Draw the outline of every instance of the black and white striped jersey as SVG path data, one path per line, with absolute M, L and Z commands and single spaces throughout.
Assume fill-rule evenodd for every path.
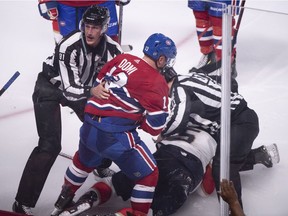
M 50 79 L 51 83 L 58 86 L 63 92 L 65 97 L 69 100 L 74 101 L 84 99 L 90 96 L 90 90 L 100 70 L 104 64 L 112 59 L 117 55 L 123 52 L 121 46 L 110 38 L 109 36 L 104 35 L 96 48 L 89 47 L 86 43 L 82 32 L 76 31 L 63 38 L 56 47 L 53 56 L 47 58 L 43 65 L 43 71 Z
M 185 128 L 190 127 L 202 129 L 212 135 L 216 134 L 220 127 L 221 101 L 221 86 L 207 75 L 198 73 L 192 73 L 190 74 L 177 76 L 174 80 L 170 95 L 171 99 L 170 110 L 170 114 L 166 124 L 166 128 L 162 131 L 161 135 L 165 137 L 185 131 Z M 239 93 L 231 92 L 231 120 L 235 119 L 239 113 L 247 107 L 247 103 Z

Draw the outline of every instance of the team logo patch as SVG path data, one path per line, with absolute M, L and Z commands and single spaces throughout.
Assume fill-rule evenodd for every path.
M 140 177 L 141 175 L 141 173 L 140 172 L 136 172 L 132 174 L 136 177 Z
M 167 40 L 165 41 L 166 45 L 170 46 L 171 45 L 171 41 L 169 40 Z
M 67 24 L 63 21 L 61 21 L 59 22 L 60 26 L 65 26 Z

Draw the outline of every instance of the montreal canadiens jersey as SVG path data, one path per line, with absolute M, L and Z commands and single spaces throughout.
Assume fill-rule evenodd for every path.
M 159 134 L 164 127 L 168 113 L 168 86 L 164 78 L 160 73 L 141 58 L 128 54 L 121 54 L 113 59 L 104 66 L 96 79 L 95 86 L 101 82 L 105 81 L 105 88 L 110 90 L 110 99 L 100 99 L 93 97 L 88 100 L 85 110 L 86 113 L 102 116 L 111 116 L 131 119 L 135 121 L 135 124 L 139 124 L 141 129 L 154 136 Z

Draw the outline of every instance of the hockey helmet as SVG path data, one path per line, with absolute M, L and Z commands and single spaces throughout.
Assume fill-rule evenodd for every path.
M 167 83 L 171 81 L 173 78 L 177 76 L 177 72 L 175 71 L 173 67 L 171 67 L 167 66 L 163 68 L 161 72 L 161 73 L 164 77 Z
M 160 33 L 154 33 L 147 39 L 144 45 L 143 51 L 145 55 L 146 55 L 155 61 L 157 61 L 161 55 L 166 57 L 167 64 L 166 65 L 171 67 L 174 65 L 176 56 L 177 54 L 177 50 L 174 42 L 168 37 Z
M 80 29 L 83 33 L 84 29 L 84 24 L 90 24 L 103 27 L 101 33 L 105 33 L 107 31 L 109 22 L 110 20 L 110 14 L 108 8 L 95 5 L 91 5 L 84 13 L 82 19 L 80 23 Z

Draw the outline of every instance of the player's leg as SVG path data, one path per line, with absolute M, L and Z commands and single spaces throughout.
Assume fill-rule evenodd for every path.
M 224 9 L 226 5 L 239 6 L 239 0 L 217 0 L 209 3 L 209 15 L 211 23 L 213 27 L 213 32 L 214 48 L 216 55 L 216 59 L 217 61 L 221 60 L 222 56 L 222 18 Z M 234 36 L 235 32 L 235 27 L 234 29 L 235 24 L 235 20 L 233 17 L 232 24 L 232 36 Z M 236 52 L 236 44 L 235 42 L 232 53 L 235 54 Z M 232 61 L 234 58 L 234 56 L 232 56 Z
M 213 33 L 212 24 L 209 18 L 208 11 L 208 2 L 202 1 L 192 1 L 188 0 L 188 7 L 192 9 L 193 10 L 193 14 L 195 18 L 197 35 L 201 53 L 203 54 L 198 64 L 195 68 L 198 69 L 212 62 L 215 62 L 215 55 L 213 51 Z
M 122 149 L 124 150 L 121 155 L 115 155 L 114 150 L 110 153 L 105 151 L 105 154 L 113 154 L 115 159 L 111 158 L 118 166 L 127 177 L 135 182 L 131 195 L 131 202 L 132 212 L 137 212 L 137 214 L 147 214 L 151 205 L 153 199 L 154 193 L 158 178 L 158 170 L 155 159 L 149 149 L 140 138 L 136 130 L 128 132 L 122 133 L 115 133 L 114 137 L 118 140 L 114 145 L 118 150 Z
M 80 139 L 78 152 L 76 152 L 73 158 L 71 165 L 67 169 L 64 178 L 64 183 L 62 189 L 58 198 L 55 204 L 55 208 L 51 215 L 56 215 L 63 211 L 63 210 L 71 205 L 73 199 L 76 191 L 79 189 L 86 180 L 88 176 L 95 168 L 101 164 L 102 158 L 92 149 L 87 146 L 95 146 L 98 139 L 98 129 L 86 122 L 84 122 L 80 130 Z

